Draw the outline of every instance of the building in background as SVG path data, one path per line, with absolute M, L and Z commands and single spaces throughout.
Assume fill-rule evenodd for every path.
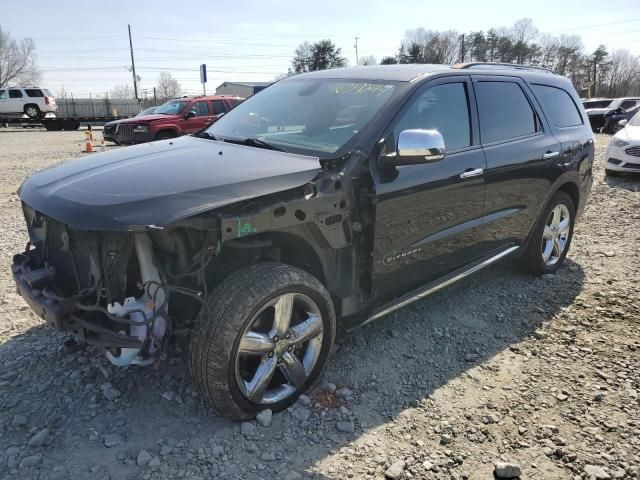
M 216 95 L 232 95 L 247 98 L 272 84 L 274 82 L 224 82 L 216 88 Z

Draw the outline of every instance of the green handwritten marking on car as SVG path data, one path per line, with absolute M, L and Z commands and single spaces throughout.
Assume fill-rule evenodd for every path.
M 250 224 L 252 223 L 241 223 L 241 220 L 237 220 L 237 236 L 238 238 L 244 235 L 252 234 L 253 233 L 257 233 L 257 229 Z

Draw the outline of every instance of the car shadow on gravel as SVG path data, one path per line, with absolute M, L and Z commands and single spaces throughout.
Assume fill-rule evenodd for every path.
M 636 192 L 640 191 L 640 174 L 634 173 L 627 173 L 623 172 L 618 175 L 612 176 L 613 175 L 608 175 L 604 177 L 604 182 L 611 188 L 618 189 L 625 189 L 631 191 Z
M 316 479 L 344 478 L 347 472 L 333 470 L 328 459 L 344 447 L 365 444 L 369 456 L 383 456 L 373 468 L 378 478 L 395 459 L 393 451 L 378 450 L 368 435 L 377 428 L 393 426 L 406 410 L 437 408 L 438 390 L 506 349 L 518 352 L 518 343 L 540 333 L 535 331 L 552 320 L 581 292 L 585 278 L 581 266 L 569 260 L 557 274 L 538 279 L 521 273 L 513 264 L 497 265 L 337 340 L 335 352 L 321 381 L 309 394 L 310 405 L 299 403 L 281 414 L 275 414 L 269 428 L 255 422 L 241 426 L 203 408 L 188 375 L 187 353 L 176 346 L 167 361 L 156 367 L 119 369 L 110 365 L 97 349 L 91 347 L 76 353 L 65 353 L 60 347 L 65 336 L 40 325 L 0 345 L 0 453 L 0 465 L 9 465 L 9 472 L 24 474 L 19 466 L 26 456 L 42 455 L 33 471 L 33 478 L 85 478 L 91 471 L 91 478 L 140 478 L 142 471 L 151 478 L 170 478 L 193 474 L 208 478 L 240 478 L 244 479 L 297 478 L 292 471 Z M 26 446 L 30 438 L 45 427 L 50 430 L 43 446 Z M 398 436 L 410 447 L 410 434 Z M 153 458 L 140 461 L 141 449 Z M 456 434 L 453 426 L 442 435 Z M 356 479 L 366 472 L 353 471 Z M 484 387 L 477 381 L 478 393 Z

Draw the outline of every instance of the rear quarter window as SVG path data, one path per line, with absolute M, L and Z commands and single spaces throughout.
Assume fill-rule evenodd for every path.
M 537 84 L 532 84 L 531 87 L 534 93 L 552 122 L 559 127 L 569 127 L 582 125 L 583 121 L 577 106 L 567 91 L 560 88 Z

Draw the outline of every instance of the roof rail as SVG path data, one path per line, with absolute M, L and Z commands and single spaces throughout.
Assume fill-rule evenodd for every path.
M 459 63 L 451 66 L 452 68 L 463 69 L 471 69 L 480 67 L 491 68 L 507 68 L 520 70 L 541 71 L 553 74 L 556 74 L 550 69 L 536 66 L 515 64 L 508 63 L 486 62 L 470 62 L 466 63 Z

